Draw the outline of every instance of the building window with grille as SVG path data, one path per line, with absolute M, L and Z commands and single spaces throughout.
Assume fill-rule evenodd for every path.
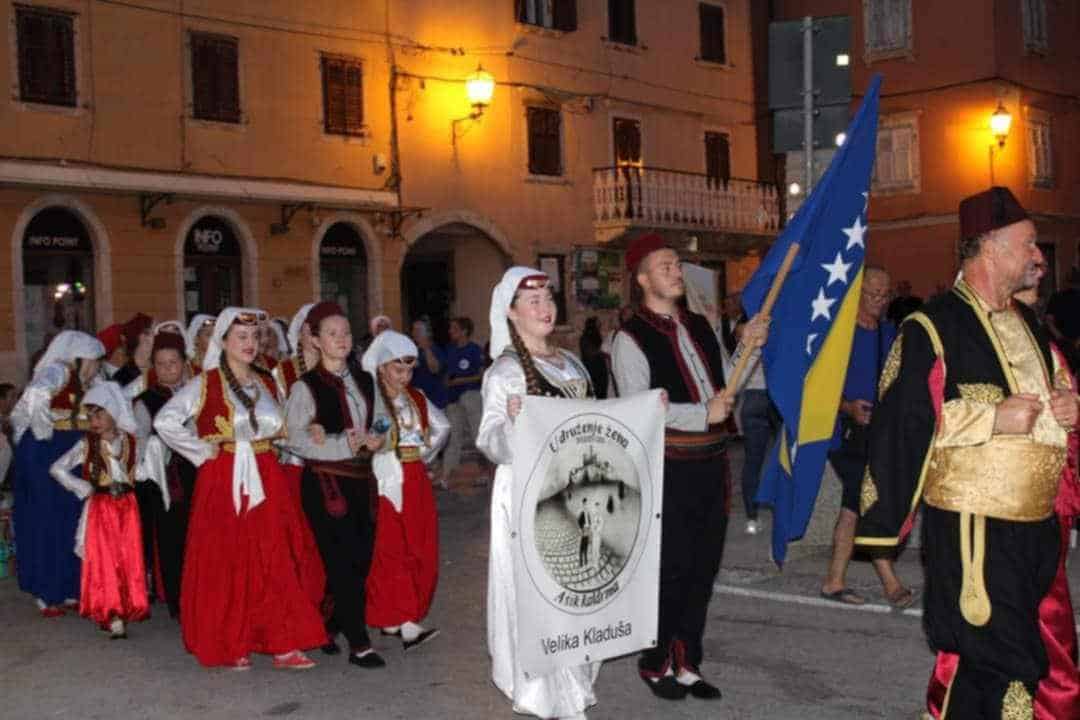
M 731 178 L 730 163 L 730 141 L 728 133 L 705 131 L 705 148 L 706 174 L 710 183 L 715 186 L 721 184 L 726 185 Z
M 195 119 L 238 124 L 241 120 L 238 51 L 238 40 L 234 37 L 205 33 L 191 33 L 192 114 Z
M 331 134 L 362 137 L 365 133 L 363 109 L 363 94 L 362 67 L 359 60 L 339 57 L 323 56 L 321 60 L 323 95 L 324 128 L 326 133 Z
M 541 107 L 527 107 L 526 112 L 528 135 L 528 167 L 530 175 L 559 176 L 563 174 L 561 151 L 561 118 L 559 109 Z
M 1027 129 L 1028 166 L 1029 183 L 1034 187 L 1041 188 L 1052 188 L 1055 182 L 1052 147 L 1052 123 L 1049 115 L 1040 111 L 1030 110 L 1028 118 Z
M 700 2 L 699 6 L 700 36 L 700 59 L 705 61 L 723 64 L 727 63 L 725 37 L 725 12 L 723 6 L 709 2 Z
M 1022 26 L 1025 51 L 1043 53 L 1049 51 L 1049 44 L 1047 20 L 1047 9 L 1045 0 L 1021 0 Z
M 577 27 L 577 0 L 515 0 L 515 18 L 517 22 L 544 28 L 566 32 L 576 31 Z
M 911 0 L 863 0 L 865 49 L 867 61 L 908 56 L 912 50 L 912 13 Z
M 607 0 L 608 14 L 608 40 L 614 42 L 630 45 L 636 45 L 638 41 L 636 30 L 635 0 Z
M 77 96 L 75 58 L 75 16 L 66 12 L 34 7 L 16 6 L 16 37 L 18 56 L 19 98 L 23 102 L 70 107 L 77 107 Z
M 915 113 L 905 113 L 899 115 L 882 117 L 879 125 L 877 141 L 877 154 L 873 172 L 872 187 L 875 192 L 888 193 L 902 193 L 919 192 L 921 187 L 920 172 L 918 121 Z

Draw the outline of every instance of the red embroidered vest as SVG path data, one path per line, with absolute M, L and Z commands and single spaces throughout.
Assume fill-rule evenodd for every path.
M 78 388 L 77 381 L 77 374 L 73 367 L 65 365 L 68 379 L 66 385 L 58 392 L 54 394 L 50 402 L 50 408 L 55 410 L 70 411 L 74 408 Z
M 204 379 L 200 401 L 195 414 L 197 435 L 206 442 L 222 442 L 234 440 L 233 418 L 234 408 L 232 403 L 228 398 L 226 381 L 219 368 L 214 368 L 203 373 Z M 277 387 L 272 379 L 265 374 L 256 372 L 258 378 L 275 399 L 279 399 Z
M 276 370 L 280 375 L 284 386 L 284 390 L 287 397 L 291 392 L 291 388 L 298 380 L 301 374 L 299 370 L 298 362 L 296 357 L 292 356 L 280 363 Z
M 130 433 L 121 433 L 122 440 L 121 463 L 125 468 L 127 473 L 129 482 L 134 483 L 134 469 L 136 461 L 135 439 Z M 82 464 L 82 478 L 95 487 L 106 487 L 114 482 L 106 468 L 101 477 L 93 480 L 90 476 L 90 465 L 88 461 L 89 445 Z M 85 437 L 88 445 L 97 437 L 88 432 Z

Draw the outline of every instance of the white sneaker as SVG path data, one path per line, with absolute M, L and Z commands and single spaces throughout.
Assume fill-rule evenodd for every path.
M 745 533 L 749 535 L 757 535 L 760 531 L 760 526 L 757 520 L 748 520 L 745 527 Z

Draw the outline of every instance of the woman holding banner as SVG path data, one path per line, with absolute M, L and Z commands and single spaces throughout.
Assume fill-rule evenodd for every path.
M 600 663 L 591 663 L 562 669 L 549 675 L 526 678 L 519 662 L 514 571 L 511 544 L 512 449 L 510 440 L 513 423 L 522 406 L 523 394 L 573 398 L 593 397 L 588 372 L 576 357 L 548 342 L 556 321 L 557 311 L 546 274 L 524 266 L 509 269 L 492 292 L 490 352 L 495 361 L 483 378 L 483 414 L 475 445 L 497 466 L 492 497 L 488 592 L 488 643 L 494 684 L 512 700 L 514 712 L 531 714 L 545 718 L 585 718 L 585 709 L 596 703 L 593 687 Z

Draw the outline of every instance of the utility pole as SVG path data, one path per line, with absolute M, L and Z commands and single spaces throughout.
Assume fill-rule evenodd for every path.
M 812 17 L 806 16 L 802 20 L 803 43 L 803 116 L 804 142 L 805 192 L 804 197 L 809 197 L 811 189 L 814 183 L 814 99 L 813 76 L 813 38 L 814 26 Z

